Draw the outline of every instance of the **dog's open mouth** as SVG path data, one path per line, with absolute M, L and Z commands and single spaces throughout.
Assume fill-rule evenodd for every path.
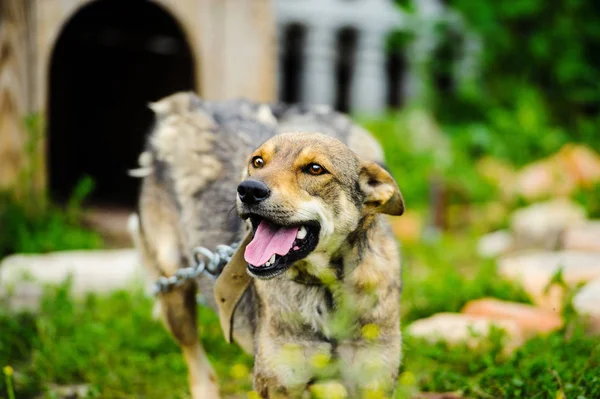
M 286 271 L 293 263 L 305 257 L 315 249 L 318 243 L 320 226 L 317 222 L 308 222 L 296 225 L 280 225 L 259 216 L 253 215 L 250 217 L 253 225 L 254 235 L 252 240 L 245 249 L 245 256 L 250 274 L 258 278 L 267 279 L 275 277 Z

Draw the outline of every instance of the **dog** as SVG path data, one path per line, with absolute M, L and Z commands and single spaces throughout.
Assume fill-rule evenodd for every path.
M 210 307 L 220 312 L 215 288 L 230 266 L 242 270 L 235 277 L 249 280 L 243 291 L 225 282 L 221 290 L 225 296 L 240 290 L 232 311 L 231 334 L 235 342 L 254 357 L 253 386 L 262 398 L 299 397 L 329 380 L 334 381 L 351 397 L 360 397 L 373 390 L 389 395 L 394 391 L 401 360 L 400 307 L 401 281 L 400 252 L 385 215 L 401 216 L 405 205 L 397 184 L 384 167 L 384 154 L 378 142 L 365 130 L 344 115 L 321 106 L 297 106 L 255 103 L 244 99 L 208 102 L 189 92 L 178 92 L 149 105 L 156 117 L 140 159 L 140 167 L 131 174 L 142 179 L 137 211 L 132 233 L 146 269 L 152 278 L 167 277 L 193 262 L 193 248 L 200 246 L 213 250 L 219 245 L 243 242 L 235 256 L 238 266 L 227 265 L 217 281 L 205 273 L 157 296 L 164 323 L 181 348 L 188 369 L 191 394 L 194 399 L 219 399 L 218 379 L 199 341 L 196 312 L 198 291 L 206 296 Z

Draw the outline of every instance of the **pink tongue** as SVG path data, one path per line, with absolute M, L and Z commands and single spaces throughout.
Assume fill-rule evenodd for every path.
M 286 255 L 291 249 L 296 237 L 299 227 L 290 228 L 273 226 L 262 220 L 257 229 L 253 239 L 247 246 L 245 250 L 245 260 L 252 265 L 257 267 L 263 265 L 275 254 L 282 256 Z

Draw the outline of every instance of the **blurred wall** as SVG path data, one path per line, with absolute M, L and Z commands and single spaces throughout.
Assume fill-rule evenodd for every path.
M 25 150 L 27 138 L 24 132 L 24 126 L 23 117 L 31 107 L 31 103 L 29 74 L 31 70 L 28 60 L 29 56 L 29 47 L 27 31 L 29 26 L 28 12 L 25 2 L 20 0 L 3 0 L 0 4 L 0 145 L 0 190 L 10 187 L 16 182 L 22 169 L 26 167 Z
M 49 143 L 54 138 L 47 135 L 47 121 L 52 118 L 49 100 L 61 102 L 61 85 L 74 86 L 75 74 L 66 76 L 68 81 L 51 87 L 51 68 L 55 60 L 57 45 L 64 37 L 66 27 L 77 20 L 90 7 L 99 10 L 103 7 L 146 7 L 150 4 L 159 9 L 179 26 L 191 56 L 193 72 L 191 89 L 208 99 L 221 99 L 242 96 L 259 101 L 274 101 L 276 96 L 276 44 L 272 5 L 270 0 L 166 0 L 144 1 L 102 0 L 5 0 L 0 3 L 2 10 L 0 14 L 0 46 L 2 53 L 0 68 L 0 124 L 0 188 L 15 186 L 17 173 L 30 157 L 34 157 L 41 167 L 34 173 L 40 189 L 48 186 L 49 149 L 70 145 L 76 151 L 82 147 L 71 140 L 73 135 L 55 135 L 59 142 Z M 93 100 L 102 94 L 82 90 L 79 94 L 79 105 L 86 103 L 95 112 L 94 119 L 101 121 L 108 119 L 109 104 L 96 104 Z M 24 148 L 30 136 L 24 119 L 36 115 L 42 122 L 41 136 L 32 151 L 25 155 Z M 125 139 L 130 132 L 108 128 L 100 132 L 82 124 L 69 129 L 79 129 L 79 134 L 93 140 L 101 136 Z M 114 145 L 109 148 L 96 139 L 97 151 L 104 151 L 107 158 L 118 151 L 125 152 L 125 163 L 136 166 L 138 147 L 135 152 Z M 139 26 L 139 32 L 128 31 L 130 37 L 143 35 L 153 26 L 144 26 L 144 13 L 130 14 L 131 26 Z M 72 159 L 65 159 L 62 165 L 53 161 L 51 166 L 74 171 L 78 177 L 88 172 Z M 151 98 L 136 97 L 138 108 L 171 92 L 188 86 L 176 84 Z M 139 90 L 130 82 L 121 81 L 123 93 L 114 92 L 115 97 L 127 97 L 125 90 Z M 119 39 L 124 33 L 116 32 L 117 39 L 109 37 L 116 31 L 108 26 L 112 31 L 105 39 L 117 46 L 127 41 Z M 81 112 L 82 108 L 62 108 L 62 116 L 55 115 L 54 119 Z M 120 166 L 103 178 L 108 181 L 126 173 Z M 96 90 L 103 90 L 109 86 L 118 86 L 119 82 L 108 79 L 102 84 L 96 84 Z M 143 45 L 141 49 L 130 48 L 131 53 L 152 51 L 152 44 Z M 90 70 L 89 83 L 102 78 L 97 71 Z M 138 74 L 129 74 L 132 80 L 145 76 L 142 64 Z M 73 183 L 69 183 L 59 190 L 63 192 Z M 143 81 L 144 85 L 164 83 Z M 123 63 L 123 70 L 132 67 Z M 73 55 L 61 55 L 63 60 Z M 80 79 L 76 85 L 86 85 Z M 141 122 L 140 129 L 148 128 Z M 58 91 L 50 94 L 50 89 Z M 87 115 L 79 115 L 82 120 Z
M 301 103 L 326 104 L 345 112 L 350 111 L 372 113 L 383 112 L 387 107 L 387 88 L 385 40 L 388 34 L 402 23 L 402 14 L 392 1 L 384 0 L 276 0 L 276 16 L 280 46 L 279 97 Z M 295 64 L 289 59 L 297 59 Z

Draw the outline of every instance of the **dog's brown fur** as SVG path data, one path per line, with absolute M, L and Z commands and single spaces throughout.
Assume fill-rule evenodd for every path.
M 273 279 L 254 278 L 234 314 L 233 339 L 255 357 L 254 387 L 263 398 L 299 397 L 317 378 L 313 365 L 315 355 L 339 361 L 343 365 L 338 376 L 350 395 L 359 395 L 367 389 L 393 390 L 401 355 L 399 308 L 401 279 L 398 248 L 383 214 L 401 215 L 404 205 L 398 187 L 390 175 L 380 165 L 383 160 L 381 148 L 371 136 L 342 115 L 318 108 L 304 109 L 252 104 L 248 102 L 207 103 L 188 93 L 179 93 L 153 104 L 158 123 L 151 134 L 137 174 L 144 175 L 139 203 L 139 226 L 134 240 L 152 277 L 168 276 L 189 263 L 192 247 L 201 246 L 213 249 L 219 244 L 230 244 L 248 234 L 251 225 L 242 221 L 252 211 L 281 224 L 317 221 L 321 226 L 318 245 L 313 252 Z M 210 399 L 219 397 L 216 377 L 198 340 L 196 321 L 196 293 L 198 289 L 210 299 L 214 281 L 205 276 L 160 296 L 162 313 L 167 326 L 181 347 L 188 366 L 192 394 L 195 399 Z M 263 181 L 272 190 L 269 199 L 251 209 L 237 198 L 236 187 L 244 178 Z M 335 320 L 337 313 L 349 310 L 354 315 L 340 336 Z M 316 176 L 304 172 L 310 162 L 322 165 L 328 173 Z M 257 156 L 263 157 L 264 165 L 257 169 L 251 160 Z M 323 133 L 303 133 L 298 130 Z

